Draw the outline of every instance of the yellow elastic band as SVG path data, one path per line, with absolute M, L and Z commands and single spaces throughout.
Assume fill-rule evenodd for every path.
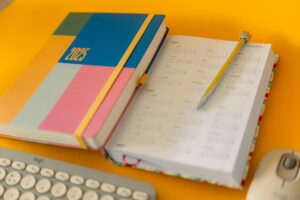
M 87 149 L 88 147 L 84 140 L 82 136 L 89 123 L 105 98 L 109 91 L 113 85 L 119 74 L 123 68 L 131 54 L 141 38 L 151 21 L 154 16 L 153 14 L 149 14 L 145 20 L 137 33 L 131 43 L 127 49 L 124 54 L 107 81 L 98 95 L 81 122 L 75 132 L 75 136 L 81 148 Z

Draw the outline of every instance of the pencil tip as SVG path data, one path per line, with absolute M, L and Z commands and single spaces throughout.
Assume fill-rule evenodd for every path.
M 205 103 L 207 98 L 205 95 L 204 97 L 202 97 L 197 107 L 198 112 L 200 110 L 201 110 Z

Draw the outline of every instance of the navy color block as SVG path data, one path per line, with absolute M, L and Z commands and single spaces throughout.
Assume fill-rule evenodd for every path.
M 125 65 L 125 67 L 130 68 L 136 68 L 144 55 L 147 49 L 151 43 L 160 26 L 163 21 L 165 17 L 164 15 L 156 15 L 152 20 L 142 37 L 131 55 Z
M 147 16 L 146 14 L 125 14 L 103 13 L 98 13 L 92 15 L 89 20 L 73 42 L 66 52 L 62 57 L 59 62 L 64 63 L 68 63 L 88 65 L 113 66 L 112 67 L 117 65 L 123 55 L 130 44 L 143 23 Z M 72 48 L 79 48 L 90 48 L 86 56 L 83 61 L 66 61 L 65 58 L 71 51 Z

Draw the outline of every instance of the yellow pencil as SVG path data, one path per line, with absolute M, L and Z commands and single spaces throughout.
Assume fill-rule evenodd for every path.
M 198 110 L 206 103 L 208 98 L 217 86 L 220 81 L 225 73 L 236 56 L 246 43 L 250 40 L 251 36 L 249 32 L 243 32 L 240 37 L 240 39 L 239 41 L 226 61 L 223 65 L 220 70 L 215 77 L 212 82 L 207 89 L 204 94 L 199 103 L 197 108 Z

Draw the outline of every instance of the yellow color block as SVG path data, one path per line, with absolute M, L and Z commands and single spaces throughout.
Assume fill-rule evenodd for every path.
M 21 76 L 7 91 L 4 95 L 0 97 L 0 123 L 5 124 L 10 123 L 24 106 L 41 83 L 45 78 L 50 71 L 55 65 L 59 60 L 66 50 L 71 44 L 75 38 L 74 36 L 52 36 L 30 65 L 29 65 L 27 69 Z

